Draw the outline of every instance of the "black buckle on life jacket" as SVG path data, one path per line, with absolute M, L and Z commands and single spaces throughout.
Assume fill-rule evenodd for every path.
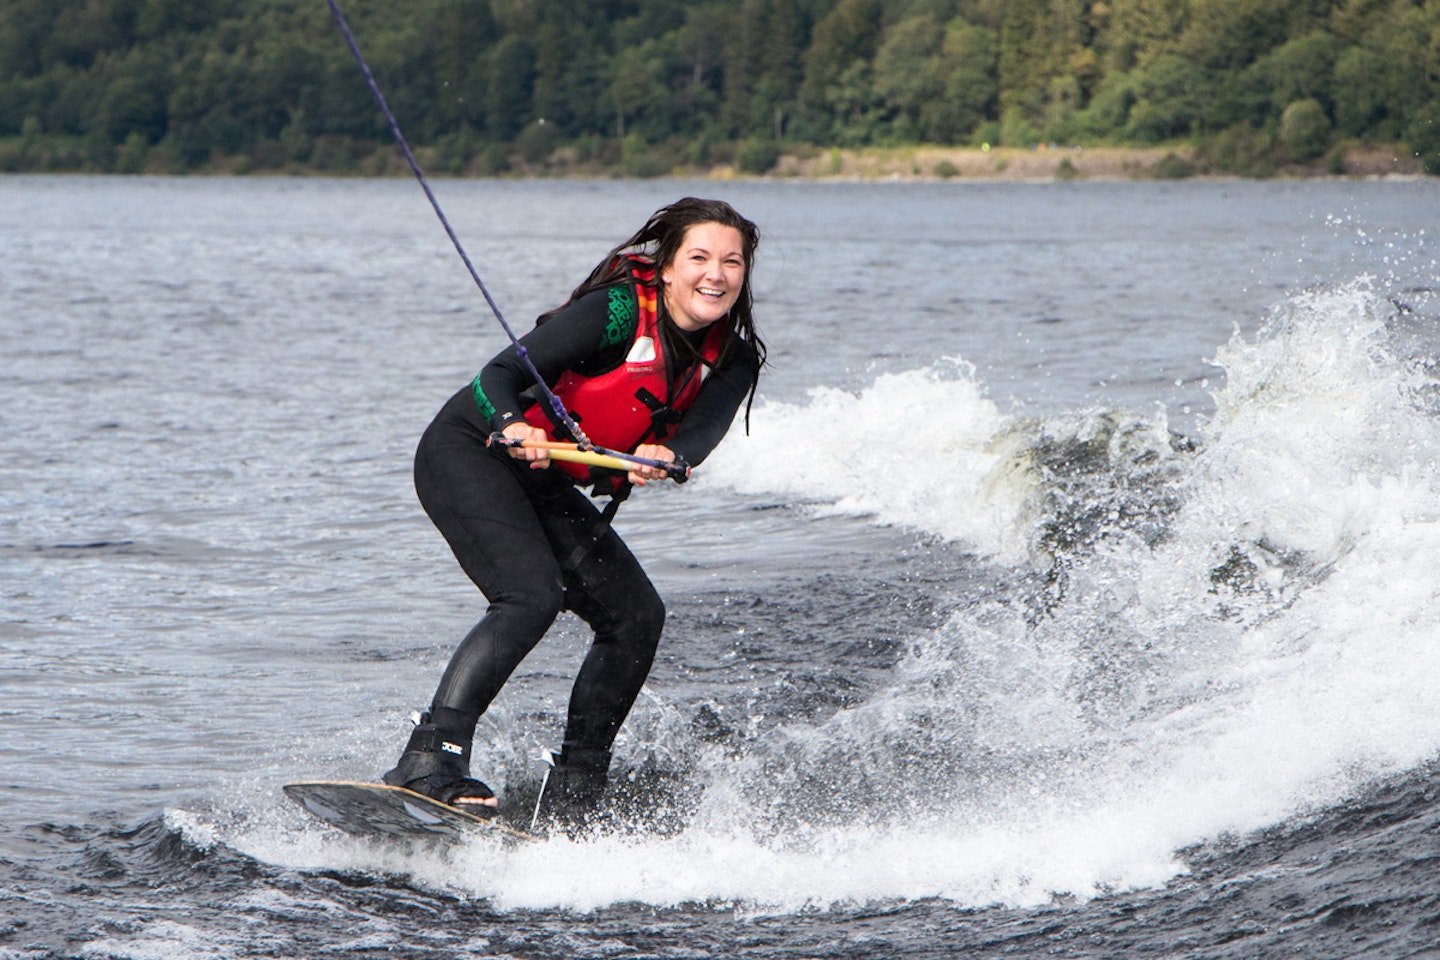
M 642 386 L 633 394 L 651 413 L 651 425 L 646 435 L 646 439 L 662 440 L 669 434 L 670 428 L 679 423 L 683 415 L 667 405 L 646 388 Z

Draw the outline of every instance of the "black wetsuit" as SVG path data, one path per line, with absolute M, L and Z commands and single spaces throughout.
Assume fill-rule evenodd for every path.
M 431 714 L 468 744 L 476 723 L 516 667 L 541 638 L 562 608 L 571 610 L 592 626 L 596 635 L 572 690 L 563 745 L 566 751 L 608 751 L 650 670 L 663 626 L 665 607 L 640 565 L 585 492 L 557 468 L 538 470 L 485 443 L 489 434 L 522 417 L 532 379 L 513 346 L 490 362 L 475 381 L 450 398 L 421 438 L 415 461 L 415 488 L 426 511 L 451 546 L 461 566 L 490 602 L 486 613 L 455 651 L 435 694 Z M 598 290 L 573 302 L 521 339 L 530 359 L 550 386 L 568 369 L 594 376 L 621 364 L 633 339 L 635 308 L 628 304 L 629 331 L 615 329 L 627 310 L 612 310 L 609 290 Z M 726 433 L 754 378 L 757 360 L 753 349 L 742 341 L 708 378 L 673 434 L 662 442 L 692 466 L 701 463 Z

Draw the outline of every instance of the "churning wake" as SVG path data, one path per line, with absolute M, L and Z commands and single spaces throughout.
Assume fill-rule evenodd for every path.
M 990 589 L 957 600 L 940 625 L 911 636 L 888 681 L 864 701 L 821 718 L 773 725 L 737 744 L 690 743 L 694 800 L 678 830 L 500 847 L 481 840 L 449 852 L 387 861 L 388 868 L 501 906 L 591 909 L 617 903 L 724 903 L 780 911 L 858 902 L 939 898 L 964 905 L 1027 905 L 1161 883 L 1185 870 L 1185 847 L 1325 809 L 1376 776 L 1412 769 L 1440 751 L 1440 608 L 1434 603 L 1440 558 L 1440 432 L 1434 383 L 1435 297 L 1363 280 L 1297 294 L 1275 309 L 1257 334 L 1233 336 L 1214 357 L 1226 375 L 1196 436 L 1174 434 L 1161 413 L 1096 410 L 1043 420 L 1010 415 L 991 400 L 962 361 L 879 378 L 858 394 L 819 388 L 803 403 L 758 409 L 750 437 L 733 437 L 706 466 L 704 481 L 747 495 L 781 496 L 818 516 L 853 514 L 960 545 L 991 580 Z M 304 864 L 323 857 L 312 839 L 251 838 L 263 855 Z M 897 430 L 896 411 L 923 412 L 923 423 Z

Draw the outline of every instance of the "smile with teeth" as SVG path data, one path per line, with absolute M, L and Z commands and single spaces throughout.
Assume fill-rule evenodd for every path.
M 724 296 L 724 291 L 715 288 L 703 287 L 697 287 L 696 290 L 700 295 L 712 298 L 720 298 Z

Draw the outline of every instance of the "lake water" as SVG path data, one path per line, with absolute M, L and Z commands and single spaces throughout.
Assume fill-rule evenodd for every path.
M 1440 820 L 1433 805 L 1440 739 L 1440 443 L 1438 182 L 1112 183 L 437 182 L 439 199 L 509 321 L 523 330 L 657 206 L 688 193 L 726 198 L 761 225 L 756 310 L 772 356 L 746 435 L 739 425 L 689 484 L 639 491 L 616 521 L 671 610 L 659 662 L 616 748 L 624 815 L 604 834 L 506 848 L 481 839 L 442 852 L 374 846 L 331 833 L 282 799 L 279 785 L 302 777 L 373 779 L 395 759 L 411 710 L 424 705 L 451 650 L 484 607 L 413 499 L 410 452 L 436 408 L 506 342 L 417 187 L 409 181 L 7 177 L 0 186 L 0 958 L 459 957 L 1415 957 L 1435 954 Z M 537 751 L 554 745 L 585 632 L 563 617 L 480 725 L 475 764 L 519 819 L 542 774 Z

